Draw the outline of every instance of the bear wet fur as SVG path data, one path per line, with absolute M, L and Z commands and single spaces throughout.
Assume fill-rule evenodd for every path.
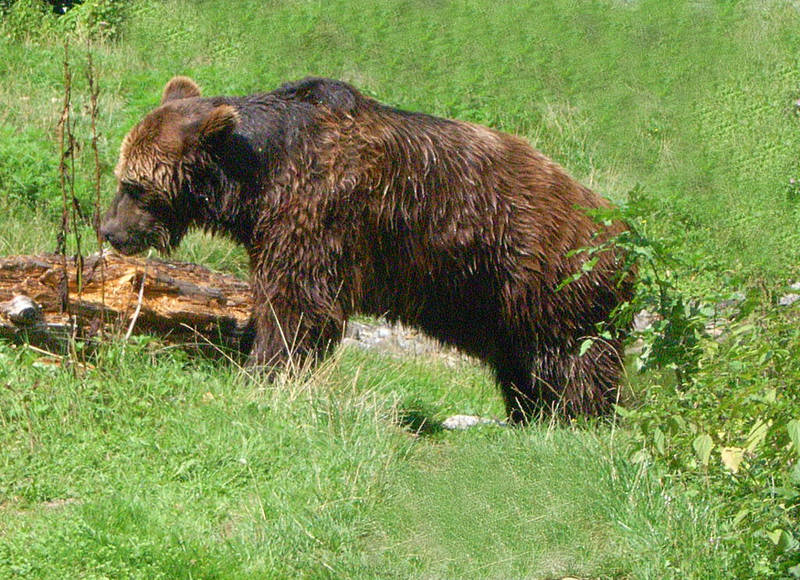
M 582 208 L 608 207 L 607 202 L 571 178 L 562 168 L 517 137 L 474 124 L 391 108 L 365 96 L 344 82 L 312 78 L 282 86 L 273 92 L 242 97 L 203 97 L 193 80 L 176 76 L 164 88 L 161 105 L 145 117 L 124 139 L 117 168 L 118 191 L 103 221 L 100 234 L 122 253 L 133 254 L 151 246 L 168 253 L 191 226 L 227 235 L 248 249 L 254 298 L 251 363 L 268 366 L 285 364 L 291 357 L 318 356 L 340 340 L 347 318 L 358 312 L 409 324 L 488 363 L 497 375 L 510 421 L 524 422 L 544 411 L 569 415 L 606 413 L 615 401 L 622 368 L 621 333 L 597 341 L 582 355 L 579 348 L 616 307 L 630 298 L 632 282 L 621 270 L 621 257 L 617 251 L 599 251 L 594 268 L 559 290 L 558 284 L 580 270 L 587 254 L 571 251 L 596 244 L 625 229 L 619 222 L 602 228 Z

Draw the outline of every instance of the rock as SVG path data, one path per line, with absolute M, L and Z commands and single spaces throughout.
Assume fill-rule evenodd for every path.
M 463 430 L 468 429 L 477 425 L 490 424 L 500 426 L 508 426 L 505 422 L 490 418 L 471 415 L 454 415 L 442 422 L 442 428 L 450 430 Z
M 651 327 L 655 321 L 661 318 L 656 314 L 643 309 L 634 315 L 633 324 L 633 330 L 636 332 L 641 332 Z
M 789 306 L 800 300 L 800 294 L 788 293 L 780 298 L 778 302 L 779 306 Z
M 745 301 L 746 297 L 744 293 L 740 292 L 734 292 L 730 298 L 723 300 L 716 304 L 716 310 L 726 310 L 737 307 L 743 302 Z
M 469 358 L 454 349 L 446 347 L 434 339 L 430 338 L 420 331 L 397 324 L 391 325 L 384 321 L 380 320 L 373 323 L 368 322 L 348 321 L 345 333 L 344 343 L 360 347 L 398 355 L 421 355 L 434 354 L 442 356 L 449 362 Z

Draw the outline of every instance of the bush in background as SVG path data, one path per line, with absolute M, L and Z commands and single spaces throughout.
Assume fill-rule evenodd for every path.
M 2 29 L 4 33 L 18 39 L 32 40 L 73 33 L 86 34 L 94 38 L 113 39 L 119 35 L 130 3 L 120 0 L 0 0 L 0 11 L 2 15 Z

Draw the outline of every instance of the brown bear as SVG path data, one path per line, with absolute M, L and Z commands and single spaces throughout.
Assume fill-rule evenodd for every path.
M 615 400 L 622 367 L 621 332 L 597 341 L 584 353 L 581 346 L 618 305 L 630 299 L 632 282 L 622 271 L 619 251 L 596 252 L 597 262 L 575 281 L 559 289 L 561 282 L 582 269 L 588 254 L 573 251 L 596 244 L 625 229 L 621 223 L 602 228 L 582 208 L 608 207 L 607 202 L 571 178 L 562 168 L 519 138 L 480 125 L 391 108 L 367 97 L 345 82 L 311 77 L 267 93 L 241 97 L 202 97 L 196 83 L 185 77 L 175 77 L 165 86 L 161 104 L 130 131 L 123 141 L 117 169 L 118 191 L 102 223 L 101 236 L 126 255 L 151 247 L 167 252 L 178 244 L 188 228 L 195 226 L 228 236 L 248 249 L 254 300 L 251 363 L 271 367 L 298 356 L 319 355 L 341 338 L 346 320 L 356 312 L 378 316 L 413 326 L 486 362 L 495 371 L 511 422 L 525 422 L 540 412 L 558 411 L 570 416 L 606 412 Z

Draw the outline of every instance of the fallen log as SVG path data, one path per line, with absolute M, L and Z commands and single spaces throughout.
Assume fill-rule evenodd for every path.
M 0 258 L 0 337 L 49 345 L 63 342 L 67 336 L 90 339 L 103 332 L 153 334 L 172 344 L 207 346 L 209 342 L 215 345 L 237 347 L 246 328 L 252 302 L 248 284 L 232 275 L 221 274 L 195 264 L 127 257 L 107 253 L 97 254 L 78 260 L 57 255 L 11 256 Z

